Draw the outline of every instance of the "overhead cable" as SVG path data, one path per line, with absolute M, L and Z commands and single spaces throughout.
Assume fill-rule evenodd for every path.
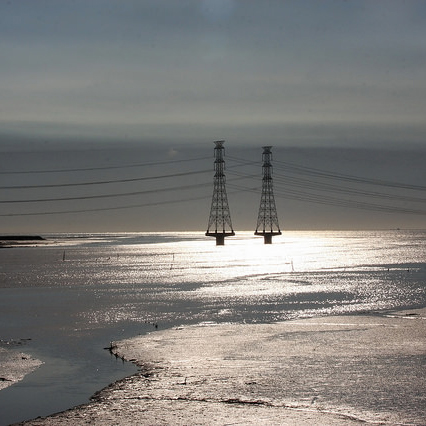
M 107 166 L 91 167 L 83 168 L 73 168 L 42 170 L 38 170 L 4 171 L 0 171 L 0 174 L 31 174 L 64 173 L 73 172 L 90 171 L 101 170 L 120 169 L 141 167 L 150 166 L 179 163 L 184 162 L 198 161 L 208 159 L 211 157 L 200 157 L 198 158 L 184 159 L 176 160 L 172 160 L 155 162 L 151 162 L 132 164 L 115 165 Z
M 207 173 L 207 172 L 211 173 L 211 170 L 199 170 L 201 171 L 196 171 L 177 173 L 173 174 L 143 177 L 123 179 L 109 180 L 88 182 L 74 183 L 52 184 L 28 185 L 6 186 L 0 186 L 0 189 L 33 189 L 44 188 L 67 187 L 86 186 L 95 185 L 99 185 L 115 183 L 125 183 L 141 181 L 149 180 L 162 179 L 173 177 L 187 176 L 191 175 Z
M 140 191 L 135 191 L 131 192 L 110 194 L 98 195 L 77 196 L 69 197 L 64 197 L 44 198 L 36 199 L 14 200 L 0 200 L 0 204 L 28 203 L 43 202 L 69 201 L 95 199 L 121 197 L 126 196 L 143 195 L 153 193 L 172 191 L 190 189 L 198 187 L 209 186 L 210 182 L 208 183 L 201 183 L 189 185 L 182 186 L 148 190 Z

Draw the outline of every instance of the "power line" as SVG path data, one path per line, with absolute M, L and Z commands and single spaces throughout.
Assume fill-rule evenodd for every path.
M 426 215 L 426 211 L 424 210 L 412 209 L 404 207 L 389 206 L 372 203 L 362 202 L 354 200 L 349 200 L 322 195 L 307 193 L 309 192 L 297 191 L 290 189 L 283 190 L 276 190 L 275 193 L 276 198 L 291 199 L 300 201 L 333 206 L 359 209 L 364 210 L 388 212 L 389 213 L 401 213 L 419 215 Z M 229 187 L 239 189 L 237 190 L 248 192 L 257 193 L 259 192 L 257 188 L 251 188 L 233 184 L 229 184 Z
M 10 186 L 0 186 L 0 189 L 34 189 L 45 188 L 68 187 L 98 185 L 117 183 L 125 183 L 141 181 L 150 180 L 161 179 L 173 177 L 187 176 L 191 175 L 207 173 L 211 173 L 211 170 L 202 170 L 198 171 L 185 172 L 165 175 L 145 177 L 123 179 L 109 180 L 89 182 L 75 183 L 53 184 L 28 185 Z
M 100 195 L 90 195 L 84 196 L 66 197 L 44 198 L 37 199 L 15 200 L 0 200 L 0 204 L 30 203 L 40 202 L 67 201 L 86 200 L 90 199 L 113 198 L 126 196 L 143 195 L 151 193 L 165 192 L 170 191 L 190 189 L 198 187 L 210 186 L 210 182 L 208 183 L 201 183 L 183 186 L 165 188 L 131 192 L 110 194 Z
M 60 215 L 65 214 L 73 214 L 104 211 L 109 211 L 130 209 L 137 208 L 146 207 L 150 207 L 160 205 L 174 204 L 183 202 L 196 201 L 204 199 L 211 199 L 210 195 L 202 196 L 185 198 L 177 200 L 171 200 L 129 205 L 124 205 L 109 207 L 101 207 L 84 209 L 70 210 L 62 210 L 52 211 L 36 212 L 14 213 L 4 214 L 0 214 L 0 217 L 10 217 L 33 216 Z M 232 191 L 229 193 L 241 192 L 240 190 L 236 191 Z
M 372 185 L 388 187 L 392 188 L 409 189 L 422 191 L 426 191 L 426 186 L 409 184 L 401 183 L 378 179 L 369 179 L 357 176 L 330 172 L 319 169 L 302 166 L 286 162 L 279 161 L 275 161 L 275 163 L 284 165 L 284 167 L 274 167 L 279 170 L 293 171 L 302 174 L 339 180 L 350 182 L 362 183 Z
M 288 187 L 289 186 L 305 189 L 309 189 L 322 191 L 357 195 L 361 196 L 379 198 L 397 201 L 413 202 L 426 203 L 426 199 L 424 198 L 414 197 L 394 194 L 390 194 L 374 191 L 370 191 L 362 190 L 345 186 L 333 185 L 333 184 L 297 177 L 285 174 L 275 174 L 274 175 L 275 188 L 280 186 L 276 184 L 284 184 Z M 250 175 L 232 171 L 227 173 L 230 175 L 243 176 L 248 179 L 257 179 L 258 175 Z
M 288 198 L 320 204 L 338 206 L 366 210 L 380 211 L 392 213 L 403 213 L 419 215 L 426 215 L 426 210 L 421 210 L 394 206 L 382 205 L 374 203 L 355 200 L 350 200 L 323 195 L 313 194 L 301 191 L 295 191 L 290 189 L 277 193 L 284 198 Z
M 274 170 L 279 170 L 289 172 L 293 172 L 297 174 L 307 175 L 350 182 L 361 183 L 372 185 L 383 186 L 392 188 L 409 189 L 422 191 L 426 191 L 426 186 L 420 185 L 408 184 L 385 180 L 379 179 L 367 178 L 358 176 L 333 172 L 321 169 L 303 166 L 295 163 L 274 160 Z M 241 158 L 229 156 L 226 156 L 240 164 L 249 165 L 254 165 L 259 163 Z M 282 164 L 282 167 L 278 166 Z
M 367 179 L 362 177 L 332 172 L 281 161 L 274 161 L 279 164 L 274 168 L 282 172 L 274 174 L 275 187 L 275 195 L 279 198 L 289 199 L 312 203 L 341 207 L 384 212 L 426 215 L 426 211 L 415 208 L 411 208 L 407 205 L 401 206 L 382 205 L 374 202 L 370 202 L 353 199 L 337 198 L 323 193 L 334 193 L 399 202 L 406 202 L 422 203 L 426 202 L 424 198 L 391 193 L 386 193 L 375 190 L 367 190 L 359 185 L 375 185 L 381 187 L 386 187 L 393 190 L 404 189 L 424 191 L 426 187 L 421 185 L 412 185 L 378 179 Z M 0 200 L 1 204 L 31 203 L 84 200 L 121 197 L 190 189 L 210 186 L 210 182 L 148 190 L 100 195 L 93 195 L 53 198 L 42 198 L 26 200 Z M 96 185 L 142 181 L 147 180 L 180 177 L 212 172 L 209 170 L 194 171 L 147 177 L 74 183 L 38 185 L 4 186 L 0 189 L 28 189 L 51 188 Z M 162 201 L 139 204 L 69 210 L 0 214 L 1 217 L 46 215 L 76 213 L 126 209 L 159 205 L 204 199 L 210 197 L 203 196 L 199 197 L 185 198 L 173 201 Z M 235 171 L 235 167 L 257 166 L 258 162 L 231 157 L 236 164 L 230 166 L 228 173 L 237 177 L 227 182 L 238 192 L 260 192 L 258 187 L 253 188 L 231 184 L 235 181 L 259 179 L 260 174 L 248 174 Z M 186 159 L 163 162 L 94 168 L 40 171 L 28 171 L 23 173 L 56 173 L 70 171 L 77 171 L 115 169 L 174 163 L 185 161 L 195 161 Z M 343 181 L 347 186 L 337 184 Z M 10 172 L 0 172 L 5 174 Z M 330 180 L 335 182 L 326 182 Z
M 61 201 L 66 201 L 87 200 L 105 198 L 113 198 L 138 195 L 154 194 L 162 192 L 185 190 L 210 186 L 210 182 L 206 183 L 199 183 L 188 185 L 140 191 L 113 194 L 78 196 L 72 197 L 50 198 L 23 200 L 0 200 L 0 204 L 9 204 L 32 203 L 52 202 Z M 23 213 L 18 213 L 0 214 L 0 217 L 13 216 L 26 216 L 48 214 L 53 214 L 66 213 L 69 211 L 64 211 L 60 212 L 52 212 L 30 213 L 31 212 Z M 130 208 L 131 206 L 122 206 L 110 208 L 84 209 L 73 212 L 95 211 L 108 210 L 114 209 Z M 134 205 L 137 206 L 144 206 L 162 204 L 161 201 L 157 203 L 148 203 L 141 205 Z M 236 178 L 232 181 L 237 181 L 243 178 Z M 194 200 L 199 198 L 200 199 L 207 198 L 203 196 L 204 197 L 193 198 Z M 179 203 L 179 200 L 175 201 Z
M 403 195 L 394 192 L 392 193 L 365 189 L 359 185 L 372 185 L 393 190 L 404 189 L 424 191 L 426 187 L 419 185 L 414 185 L 379 179 L 367 179 L 362 177 L 345 174 L 331 172 L 319 169 L 301 166 L 293 163 L 278 161 L 273 161 L 279 165 L 273 168 L 283 173 L 274 173 L 275 193 L 278 198 L 292 199 L 305 202 L 342 207 L 396 213 L 401 213 L 421 215 L 426 215 L 426 211 L 408 206 L 407 203 L 426 203 L 426 198 Z M 368 197 L 374 200 L 380 199 L 394 202 L 405 203 L 405 206 L 387 205 L 369 201 L 363 201 L 359 197 L 364 198 Z M 353 195 L 359 199 L 337 198 L 323 193 L 334 193 L 348 195 Z M 252 179 L 253 175 L 244 174 L 240 172 L 230 171 L 229 175 L 244 176 L 248 179 Z M 240 164 L 252 165 L 250 161 L 234 157 L 233 159 Z M 348 185 L 339 185 L 335 183 L 327 182 L 327 180 L 339 181 Z M 253 193 L 252 188 L 242 188 Z M 308 179 L 315 176 L 316 180 Z
M 92 208 L 88 209 L 66 210 L 53 211 L 16 213 L 4 214 L 0 214 L 0 217 L 30 216 L 38 216 L 53 215 L 66 214 L 81 213 L 94 212 L 105 211 L 120 210 L 136 208 L 145 207 L 149 207 L 159 205 L 172 204 L 191 201 L 210 198 L 210 196 L 204 196 L 202 197 L 195 197 L 183 199 L 175 200 L 163 201 L 147 203 L 128 205 L 116 206 L 112 207 Z
M 322 182 L 314 181 L 298 177 L 297 178 L 286 175 L 275 175 L 275 181 L 287 184 L 290 184 L 295 187 L 304 188 L 329 192 L 359 195 L 359 196 L 379 198 L 393 200 L 411 202 L 415 202 L 426 203 L 426 198 L 422 198 L 402 195 L 390 194 L 374 191 L 369 191 L 348 187 L 340 186 Z
M 101 166 L 97 167 L 77 168 L 62 169 L 42 170 L 36 170 L 14 171 L 0 171 L 0 174 L 37 174 L 58 173 L 79 172 L 84 171 L 107 170 L 114 169 L 133 168 L 140 167 L 161 165 L 168 164 L 172 164 L 185 162 L 205 160 L 211 157 L 201 157 L 189 159 L 171 160 L 167 161 L 155 162 L 151 162 L 132 164 L 123 165 Z
M 100 185 L 118 183 L 125 183 L 141 181 L 176 177 L 207 173 L 211 173 L 210 169 L 204 170 L 186 172 L 164 175 L 144 177 L 121 179 L 116 179 L 96 181 L 73 183 L 51 184 L 23 185 L 0 186 L 0 189 L 4 190 L 21 189 L 57 188 L 62 187 L 71 187 L 95 185 Z M 110 169 L 105 167 L 100 168 L 80 169 L 73 169 L 61 170 L 62 171 L 74 171 L 97 170 Z M 13 173 L 41 173 L 60 172 L 60 170 L 54 171 L 26 172 L 0 172 L 0 174 Z M 156 163 L 145 163 L 145 165 L 169 164 L 175 161 L 170 162 Z M 110 167 L 115 168 L 136 167 L 141 165 L 136 165 L 132 166 L 122 166 Z M 179 160 L 174 162 L 190 161 L 188 160 Z M 238 166 L 230 166 L 232 167 L 239 167 Z

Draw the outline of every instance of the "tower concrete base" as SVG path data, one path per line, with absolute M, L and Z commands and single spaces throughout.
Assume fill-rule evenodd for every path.
M 256 231 L 255 234 L 256 235 L 263 236 L 264 238 L 264 244 L 272 244 L 272 237 L 277 235 L 281 235 L 282 234 L 280 230 L 276 231 L 268 232 L 260 232 Z
M 234 236 L 235 234 L 233 230 L 232 231 L 226 232 L 210 232 L 208 231 L 204 234 L 207 236 L 215 237 L 217 246 L 221 246 L 225 245 L 225 237 Z
M 216 238 L 216 244 L 217 246 L 221 246 L 225 245 L 225 236 L 223 235 L 217 235 Z
M 264 235 L 264 244 L 272 244 L 272 236 L 271 234 L 268 234 Z

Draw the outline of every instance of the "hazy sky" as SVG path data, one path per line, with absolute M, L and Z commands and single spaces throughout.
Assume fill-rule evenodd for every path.
M 233 147 L 238 150 L 237 157 L 248 158 L 241 149 L 248 146 L 251 159 L 260 158 L 262 145 L 274 145 L 275 160 L 289 161 L 278 154 L 294 148 L 307 150 L 306 159 L 300 150 L 292 159 L 307 167 L 347 170 L 345 149 L 358 150 L 364 154 L 350 174 L 378 178 L 405 180 L 411 184 L 426 185 L 425 174 L 416 169 L 426 157 L 426 1 L 360 0 L 355 1 L 207 0 L 26 0 L 12 1 L 0 0 L 0 163 L 3 171 L 95 167 L 198 158 L 205 162 L 161 164 L 149 172 L 151 176 L 212 168 L 213 140 L 226 139 L 227 154 L 232 155 Z M 122 229 L 123 217 L 129 230 L 205 228 L 209 207 L 209 200 L 202 202 L 198 218 L 190 225 L 184 219 L 189 203 L 172 209 L 182 209 L 181 217 L 172 227 L 167 216 L 146 226 L 136 219 L 162 215 L 152 208 L 106 214 L 65 216 L 1 217 L 2 231 L 59 229 L 67 221 L 65 228 L 86 230 L 95 224 L 98 229 Z M 57 175 L 5 175 L 0 176 L 5 187 L 34 181 L 45 185 Z M 340 227 L 363 227 L 370 217 L 358 217 L 341 208 L 337 213 Z M 53 209 L 53 201 L 48 204 L 0 204 L 3 213 Z M 324 227 L 333 225 L 314 220 L 314 212 L 310 218 L 292 222 L 292 227 Z M 341 153 L 334 164 L 324 161 L 331 156 L 312 151 L 331 148 Z M 3 192 L 8 200 L 31 199 L 26 192 Z M 405 219 L 403 225 L 426 226 L 424 216 Z M 81 170 L 79 180 L 85 182 L 99 180 L 99 176 Z M 54 198 L 58 190 L 50 188 L 32 198 Z M 301 218 L 294 204 L 288 201 L 279 206 Z M 380 150 L 393 152 L 384 164 L 377 154 Z M 397 159 L 407 149 L 418 154 L 405 156 L 396 170 Z M 385 217 L 384 226 L 394 226 L 402 220 Z M 243 226 L 257 220 L 255 210 L 252 219 L 242 219 Z M 142 176 L 145 171 L 134 169 L 132 177 Z M 124 170 L 117 169 L 112 179 L 119 179 Z M 379 226 L 381 221 L 376 212 L 372 222 Z M 375 155 L 365 154 L 365 148 L 375 150 Z M 210 195 L 212 188 L 204 188 L 205 196 Z M 201 177 L 211 183 L 212 174 Z M 75 176 L 69 175 L 67 183 L 74 182 Z M 90 194 L 98 194 L 93 185 Z M 282 228 L 286 228 L 283 210 Z

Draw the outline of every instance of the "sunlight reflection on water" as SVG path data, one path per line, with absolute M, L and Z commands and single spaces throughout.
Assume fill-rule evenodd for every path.
M 240 233 L 235 237 L 226 239 L 226 246 L 216 246 L 213 239 L 205 238 L 201 233 L 91 235 L 51 235 L 51 243 L 39 248 L 20 248 L 0 250 L 0 334 L 3 339 L 29 337 L 33 339 L 27 346 L 61 359 L 73 356 L 72 363 L 89 374 L 94 365 L 99 365 L 100 354 L 92 355 L 90 350 L 82 357 L 74 353 L 77 342 L 93 342 L 96 334 L 96 347 L 102 350 L 110 341 L 176 325 L 203 322 L 269 322 L 320 315 L 355 313 L 378 310 L 425 306 L 426 256 L 425 250 L 426 232 L 285 232 L 270 245 L 263 245 L 263 239 L 254 237 L 252 233 Z M 106 373 L 98 382 L 110 383 L 111 377 Z M 60 379 L 70 384 L 75 379 L 71 374 Z M 82 398 L 83 390 L 76 384 L 76 398 Z M 85 388 L 88 398 L 93 391 Z

